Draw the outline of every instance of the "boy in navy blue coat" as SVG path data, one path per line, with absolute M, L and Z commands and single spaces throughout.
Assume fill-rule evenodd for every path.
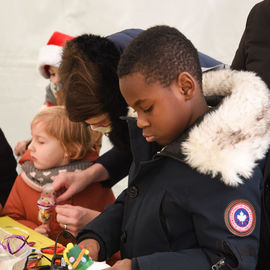
M 254 73 L 224 70 L 205 73 L 203 80 L 197 51 L 189 40 L 176 29 L 166 26 L 155 26 L 138 35 L 130 44 L 121 57 L 118 69 L 121 93 L 127 102 L 137 113 L 137 119 L 128 119 L 131 147 L 134 159 L 130 170 L 128 187 L 118 198 L 114 204 L 106 208 L 104 212 L 84 228 L 78 235 L 78 243 L 89 250 L 94 259 L 104 260 L 120 249 L 122 258 L 112 267 L 119 270 L 182 269 L 188 270 L 231 269 L 251 270 L 256 268 L 259 244 L 260 224 L 260 206 L 263 180 L 261 165 L 270 142 L 270 94 L 265 84 Z M 217 108 L 209 108 L 204 96 L 225 96 Z

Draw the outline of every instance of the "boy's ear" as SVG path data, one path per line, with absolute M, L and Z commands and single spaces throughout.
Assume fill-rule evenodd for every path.
M 191 74 L 187 72 L 183 72 L 179 74 L 177 80 L 177 86 L 181 94 L 184 95 L 186 100 L 192 99 L 192 98 L 195 94 L 196 87 L 196 83 L 195 80 Z

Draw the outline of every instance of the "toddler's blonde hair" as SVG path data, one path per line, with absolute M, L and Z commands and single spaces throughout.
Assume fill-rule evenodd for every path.
M 74 122 L 70 121 L 67 115 L 66 110 L 64 106 L 53 106 L 51 107 L 47 107 L 43 109 L 36 115 L 32 121 L 31 125 L 31 129 L 36 125 L 40 123 L 43 125 L 46 132 L 49 135 L 56 138 L 62 146 L 70 161 L 79 160 L 85 158 L 88 153 L 89 153 L 92 146 L 90 130 L 90 127 L 86 127 L 80 122 Z

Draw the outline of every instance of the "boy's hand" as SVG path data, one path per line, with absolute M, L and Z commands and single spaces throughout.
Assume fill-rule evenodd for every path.
M 100 214 L 100 212 L 78 206 L 74 206 L 66 204 L 67 205 L 57 205 L 55 209 L 57 214 L 56 219 L 62 228 L 64 228 L 66 224 L 66 229 L 70 232 L 75 236 L 76 236 L 81 229 L 93 219 L 98 215 Z
M 87 249 L 89 251 L 89 255 L 88 256 L 92 258 L 95 261 L 99 260 L 98 259 L 98 255 L 100 248 L 99 244 L 96 240 L 92 239 L 86 239 L 82 241 L 78 244 L 78 245 L 83 248 Z
M 47 223 L 43 224 L 35 228 L 34 230 L 39 233 L 44 235 L 44 236 L 48 237 L 49 235 L 50 230 L 49 225 L 50 224 Z
M 120 260 L 115 263 L 111 268 L 107 268 L 107 269 L 116 270 L 132 270 L 132 263 L 131 259 L 122 259 L 124 260 Z

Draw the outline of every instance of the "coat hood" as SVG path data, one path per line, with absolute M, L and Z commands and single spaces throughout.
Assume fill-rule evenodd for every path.
M 252 176 L 253 170 L 259 160 L 264 158 L 270 143 L 270 92 L 265 83 L 257 76 L 253 73 L 228 70 L 221 70 L 219 71 L 208 72 L 203 75 L 203 92 L 205 96 L 222 96 L 224 97 L 216 109 L 208 113 L 189 130 L 184 139 L 180 143 L 180 155 L 184 155 L 184 162 L 201 173 L 210 175 L 213 177 L 220 175 L 223 182 L 227 185 L 236 186 L 242 183 L 242 177 L 247 179 Z

